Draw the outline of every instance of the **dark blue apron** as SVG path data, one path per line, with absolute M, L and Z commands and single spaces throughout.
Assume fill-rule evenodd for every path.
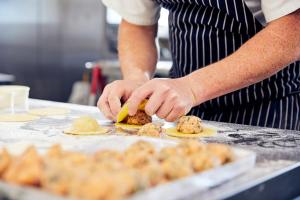
M 182 77 L 198 69 L 220 60 L 234 52 L 244 43 L 252 37 L 264 27 L 256 20 L 251 12 L 242 0 L 156 0 L 161 6 L 169 10 L 169 26 L 171 49 L 173 65 L 169 75 L 173 78 Z M 300 62 L 296 62 L 291 64 L 273 76 L 263 81 L 245 88 L 206 102 L 192 109 L 190 114 L 197 115 L 203 119 L 210 120 L 278 128 L 300 130 Z

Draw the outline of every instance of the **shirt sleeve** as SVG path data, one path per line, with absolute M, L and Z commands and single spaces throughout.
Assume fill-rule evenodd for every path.
M 152 25 L 158 22 L 158 20 L 160 16 L 160 6 L 153 0 L 102 0 L 103 3 L 109 8 L 117 12 L 122 18 L 131 23 L 138 25 Z
M 272 21 L 289 14 L 299 9 L 300 7 L 300 0 L 263 0 L 261 1 L 262 5 L 262 10 L 266 19 L 267 23 L 268 22 Z

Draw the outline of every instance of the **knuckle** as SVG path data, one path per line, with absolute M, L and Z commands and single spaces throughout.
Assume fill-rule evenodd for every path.
M 178 95 L 175 91 L 172 91 L 169 95 L 170 100 L 174 100 L 173 101 L 178 99 L 179 96 Z
M 180 111 L 181 113 L 184 109 L 185 108 L 183 104 L 177 104 L 174 106 L 174 110 L 179 113 Z
M 119 85 L 121 81 L 120 80 L 116 80 L 112 82 L 114 86 L 115 85 Z
M 113 83 L 109 83 L 111 84 L 107 84 L 104 88 L 103 92 L 107 91 L 111 88 Z
M 113 95 L 109 95 L 108 98 L 109 103 L 110 102 L 114 101 L 114 97 L 116 96 Z
M 171 90 L 171 88 L 169 86 L 165 85 L 161 85 L 160 87 L 163 93 L 165 94 L 170 92 Z

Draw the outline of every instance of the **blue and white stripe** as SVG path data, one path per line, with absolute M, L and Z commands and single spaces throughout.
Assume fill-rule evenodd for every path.
M 173 57 L 173 66 L 169 75 L 174 78 L 184 76 L 200 68 L 220 60 L 234 52 L 244 43 L 252 37 L 264 27 L 256 20 L 251 12 L 242 0 L 155 0 L 170 11 L 169 18 L 169 25 L 171 49 Z M 197 115 L 205 119 L 269 127 L 300 130 L 300 62 L 296 62 L 291 64 L 273 76 L 261 82 L 248 87 L 206 102 L 199 106 L 192 109 L 191 114 Z

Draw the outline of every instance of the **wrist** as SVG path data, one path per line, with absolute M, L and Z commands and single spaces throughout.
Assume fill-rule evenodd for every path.
M 205 90 L 202 88 L 205 88 L 199 80 L 199 77 L 198 79 L 197 74 L 192 73 L 182 78 L 184 79 L 186 84 L 187 84 L 190 91 L 193 96 L 193 106 L 196 106 L 204 102 L 209 99 L 206 99 L 205 96 Z
M 127 73 L 123 72 L 123 80 L 128 80 L 132 81 L 143 82 L 141 83 L 149 81 L 151 79 L 149 73 L 133 69 L 128 72 Z

